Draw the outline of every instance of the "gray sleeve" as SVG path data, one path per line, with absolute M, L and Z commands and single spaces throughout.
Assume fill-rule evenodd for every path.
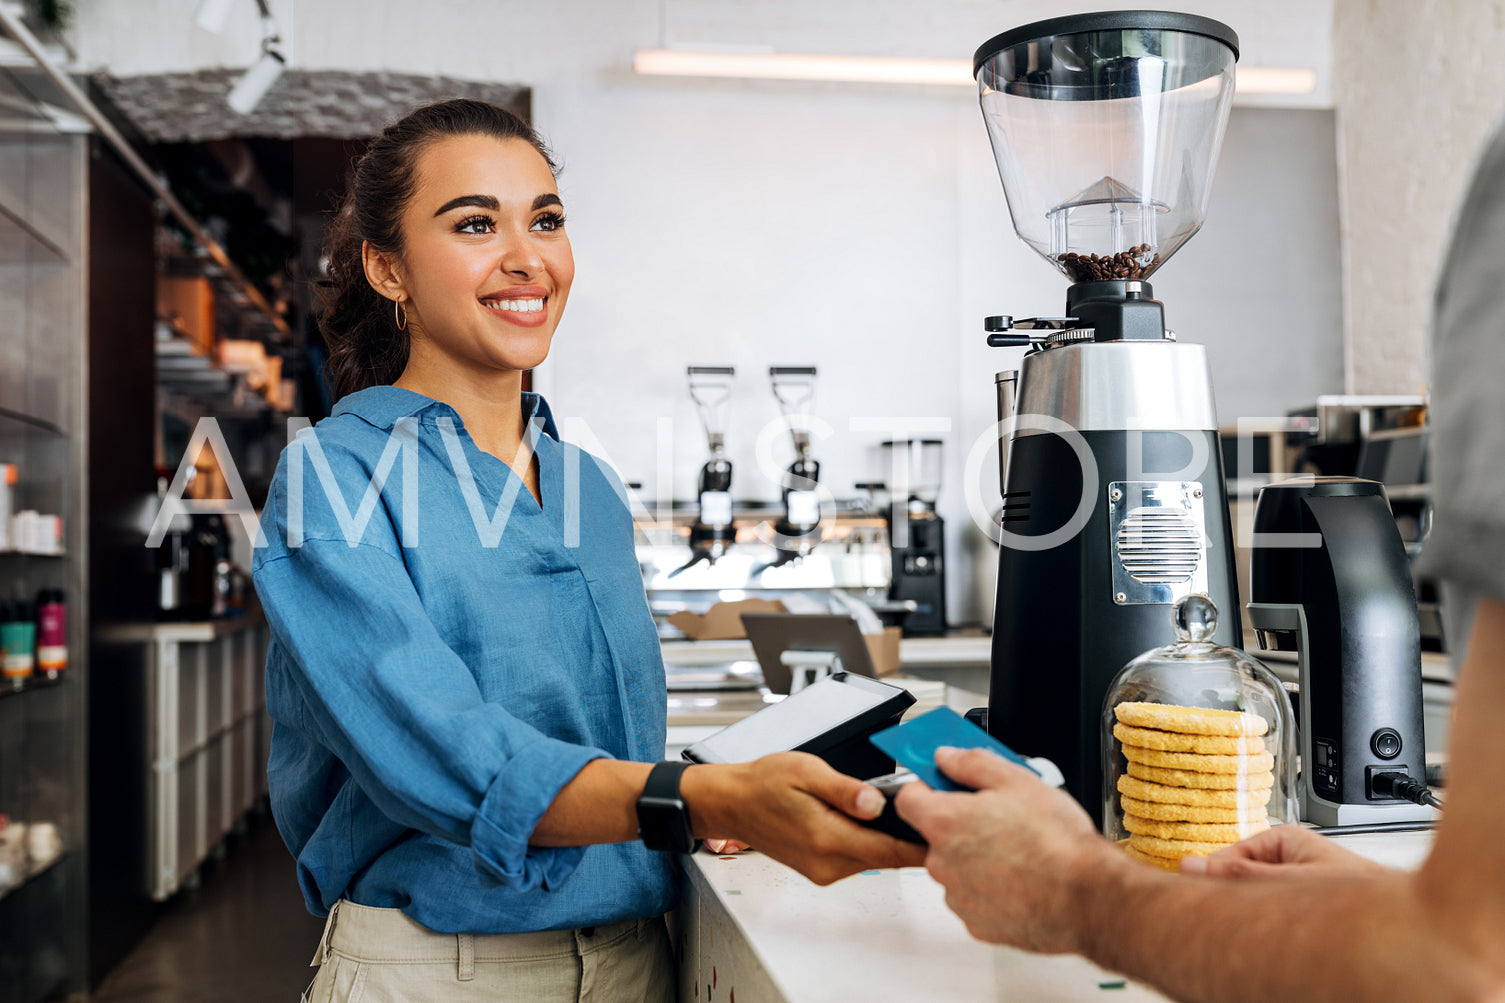
M 1429 464 L 1434 521 L 1421 558 L 1420 569 L 1464 592 L 1505 600 L 1505 131 L 1497 127 L 1477 166 L 1457 216 L 1454 233 L 1437 282 L 1433 324 L 1430 457 Z

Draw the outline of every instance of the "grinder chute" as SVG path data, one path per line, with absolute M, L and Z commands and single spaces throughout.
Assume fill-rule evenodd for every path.
M 1170 604 L 1192 593 L 1208 595 L 1224 612 L 1213 641 L 1235 647 L 1242 641 L 1232 542 L 1209 370 L 1202 346 L 1176 342 L 1147 281 L 1202 225 L 1233 91 L 1237 38 L 1229 27 L 1204 17 L 1153 11 L 1114 11 L 1050 19 L 1002 33 L 980 47 L 974 61 L 981 106 L 1015 228 L 1021 238 L 1071 281 L 1064 316 L 1016 321 L 1006 316 L 988 318 L 989 345 L 1030 347 L 1015 379 L 1000 380 L 1000 418 L 1008 422 L 988 728 L 1007 745 L 1052 759 L 1064 770 L 1067 788 L 1094 814 L 1101 813 L 1098 715 L 1110 682 L 1126 661 L 1163 641 Z

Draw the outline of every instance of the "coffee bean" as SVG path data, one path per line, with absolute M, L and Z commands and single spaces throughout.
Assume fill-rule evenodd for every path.
M 1136 280 L 1142 278 L 1146 272 L 1154 269 L 1160 263 L 1160 256 L 1156 252 L 1148 263 L 1140 263 L 1143 256 L 1151 251 L 1151 245 L 1144 243 L 1110 256 L 1100 256 L 1095 253 L 1085 255 L 1069 252 L 1058 255 L 1057 260 L 1070 278 L 1077 281 Z

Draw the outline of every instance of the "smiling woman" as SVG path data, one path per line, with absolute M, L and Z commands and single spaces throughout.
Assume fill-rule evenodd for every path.
M 330 350 L 329 373 L 336 398 L 374 385 L 393 384 L 409 364 L 410 346 L 431 331 L 448 332 L 453 315 L 465 305 L 503 309 L 541 330 L 533 345 L 519 347 L 536 358 L 518 368 L 527 369 L 543 359 L 573 278 L 573 263 L 550 151 L 527 123 L 505 110 L 481 101 L 455 100 L 421 108 L 387 129 L 359 162 L 329 237 L 327 279 L 320 283 L 326 309 L 320 326 Z M 442 287 L 418 289 L 407 259 L 432 257 Z M 519 226 L 533 237 L 519 244 L 513 240 Z M 554 300 L 542 309 L 522 309 L 538 299 Z M 461 346 L 451 343 L 434 346 L 453 355 Z M 498 248 L 507 253 L 498 269 Z M 470 290 L 455 288 L 469 280 Z
M 665 754 L 667 701 L 662 660 L 633 545 L 633 523 L 614 473 L 560 440 L 545 400 L 521 389 L 521 373 L 545 360 L 575 274 L 551 157 L 527 124 L 480 101 L 453 101 L 422 108 L 382 132 L 360 163 L 332 236 L 323 328 L 338 402 L 331 416 L 285 449 L 269 493 L 253 575 L 272 633 L 267 666 L 268 707 L 275 724 L 267 771 L 274 815 L 294 857 L 309 910 L 328 917 L 311 1000 L 663 1001 L 674 999 L 676 981 L 662 915 L 676 904 L 672 851 L 691 852 L 698 838 L 738 839 L 824 883 L 870 867 L 920 863 L 919 849 L 855 823 L 882 810 L 882 795 L 806 754 L 787 753 L 739 765 L 652 764 Z

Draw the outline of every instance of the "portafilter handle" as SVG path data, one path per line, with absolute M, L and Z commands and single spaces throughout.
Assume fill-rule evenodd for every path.
M 1027 318 L 1016 321 L 1009 315 L 988 316 L 984 320 L 984 329 L 988 333 L 987 344 L 993 348 L 1012 347 L 1028 347 L 1032 345 L 1047 344 L 1050 340 L 1050 332 L 1067 331 L 1078 326 L 1077 317 L 1045 317 Z

